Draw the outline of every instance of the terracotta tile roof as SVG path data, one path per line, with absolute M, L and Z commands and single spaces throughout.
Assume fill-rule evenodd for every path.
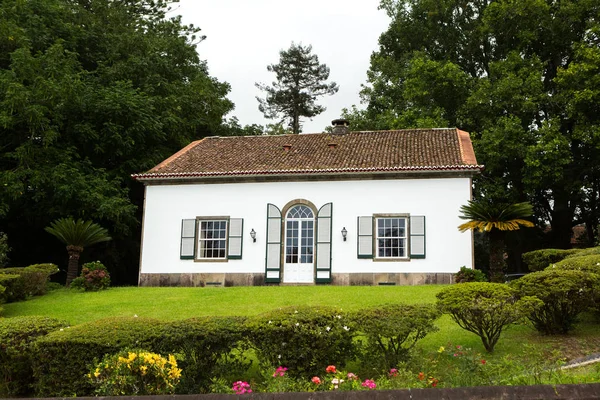
M 158 180 L 175 178 L 198 177 L 294 174 L 316 174 L 370 172 L 435 171 L 480 171 L 483 167 L 478 165 L 468 133 L 454 128 L 438 129 L 416 129 L 368 132 L 353 132 L 343 135 L 321 134 L 311 134 L 268 136 L 226 137 L 210 137 L 194 142 L 147 172 L 131 175 L 135 180 Z

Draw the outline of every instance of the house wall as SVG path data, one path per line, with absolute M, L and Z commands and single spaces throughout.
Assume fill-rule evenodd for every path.
M 437 179 L 412 179 L 294 182 L 156 185 L 147 185 L 143 229 L 140 280 L 140 285 L 202 285 L 212 280 L 223 283 L 229 275 L 238 284 L 258 284 L 264 280 L 266 244 L 267 203 L 272 203 L 281 209 L 293 199 L 306 199 L 319 208 L 329 202 L 333 203 L 332 274 L 334 284 L 351 284 L 389 282 L 409 284 L 442 282 L 449 283 L 452 275 L 463 265 L 473 269 L 471 233 L 460 233 L 456 227 L 462 222 L 458 217 L 460 206 L 467 203 L 471 195 L 471 182 L 469 178 L 441 178 Z M 378 261 L 357 258 L 357 217 L 379 213 L 406 213 L 426 216 L 426 258 L 407 261 Z M 223 262 L 201 262 L 180 259 L 181 219 L 193 219 L 198 216 L 227 216 L 244 219 L 242 259 Z M 343 241 L 341 231 L 344 226 L 348 230 L 347 241 Z M 252 228 L 256 231 L 256 243 L 252 242 L 249 233 Z

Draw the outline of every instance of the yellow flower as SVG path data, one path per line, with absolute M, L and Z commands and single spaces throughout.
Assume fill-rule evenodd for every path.
M 143 365 L 140 368 L 141 374 L 142 376 L 146 374 L 147 372 L 147 367 Z
M 445 348 L 442 346 L 441 346 L 438 351 L 438 353 L 441 353 L 445 351 Z
M 98 378 L 100 374 L 100 371 L 97 367 L 94 373 L 94 375 L 97 379 Z
M 129 359 L 130 361 L 134 361 L 135 360 L 137 356 L 136 353 L 129 353 Z

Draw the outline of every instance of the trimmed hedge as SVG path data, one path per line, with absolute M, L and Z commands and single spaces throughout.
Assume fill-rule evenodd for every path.
M 366 339 L 366 346 L 362 364 L 373 364 L 374 359 L 382 360 L 374 367 L 383 367 L 385 371 L 398 367 L 400 363 L 407 360 L 410 352 L 417 342 L 428 334 L 439 330 L 434 321 L 441 316 L 441 312 L 433 305 L 423 304 L 408 305 L 404 304 L 387 304 L 357 311 L 351 314 L 351 319 L 359 332 L 363 334 Z
M 546 270 L 558 269 L 559 270 L 576 270 L 585 271 L 593 273 L 600 274 L 600 254 L 593 254 L 591 255 L 580 256 L 574 257 L 569 257 L 546 268 Z
M 58 272 L 58 268 L 55 264 L 37 264 L 22 268 L 6 268 L 0 269 L 0 278 L 1 280 L 3 275 L 17 275 L 19 278 L 19 282 L 14 282 L 9 289 L 10 293 L 7 297 L 7 302 L 11 302 L 23 300 L 30 296 L 41 295 L 45 294 L 50 275 Z
M 578 257 L 580 257 L 592 255 L 600 255 L 600 245 L 599 247 L 595 247 L 580 249 L 575 249 L 578 250 L 574 253 L 567 256 L 567 258 Z
M 181 359 L 183 370 L 182 383 L 177 390 L 204 390 L 208 384 L 219 361 L 234 348 L 244 335 L 242 318 L 230 317 L 209 317 L 170 322 L 162 322 L 154 319 L 131 317 L 119 317 L 100 320 L 76 326 L 59 332 L 55 332 L 37 341 L 34 347 L 33 370 L 35 381 L 34 387 L 36 395 L 45 397 L 78 396 L 93 395 L 93 387 L 85 374 L 107 354 L 115 354 L 127 348 L 142 348 L 152 352 L 176 354 Z
M 528 274 L 518 280 L 511 282 L 511 286 L 518 290 L 521 296 L 534 296 L 543 301 L 544 305 L 530 314 L 529 318 L 539 332 L 546 334 L 561 334 L 568 333 L 576 322 L 580 313 L 588 309 L 597 297 L 600 290 L 600 276 L 593 273 L 576 270 L 564 270 L 556 268 L 551 268 Z
M 480 270 L 468 268 L 464 266 L 454 275 L 455 284 L 456 283 L 479 282 L 487 282 L 487 275 Z
M 68 326 L 67 322 L 51 318 L 34 316 L 0 319 L 0 397 L 13 397 L 22 396 L 27 394 L 33 381 L 30 355 L 30 345 L 38 338 L 58 329 Z
M 26 299 L 25 290 L 25 283 L 21 276 L 17 274 L 0 273 L 0 286 L 4 286 L 5 290 L 4 292 L 0 294 L 0 303 L 6 302 L 7 303 Z
M 354 330 L 351 326 L 351 322 L 341 310 L 331 307 L 317 307 L 302 306 L 298 307 L 288 307 L 265 313 L 250 320 L 248 324 L 249 329 L 248 338 L 255 349 L 259 360 L 267 366 L 274 369 L 280 366 L 289 368 L 288 373 L 293 376 L 309 378 L 323 372 L 328 365 L 334 365 L 343 368 L 345 364 L 355 356 L 356 348 L 353 342 Z
M 531 272 L 539 271 L 543 270 L 549 266 L 562 260 L 569 256 L 573 256 L 582 250 L 576 249 L 563 250 L 561 249 L 542 249 L 524 253 L 522 254 L 522 258 Z

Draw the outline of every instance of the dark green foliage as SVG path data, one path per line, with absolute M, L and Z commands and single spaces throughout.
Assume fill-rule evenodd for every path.
M 592 248 L 573 249 L 577 251 L 568 255 L 566 258 L 580 257 L 592 255 L 599 255 L 600 253 L 600 247 L 590 247 Z
M 72 218 L 61 218 L 52 222 L 45 230 L 49 233 L 53 235 L 66 245 L 76 246 L 84 248 L 90 245 L 111 240 L 107 230 L 92 221 L 85 221 L 81 219 L 75 220 Z
M 23 294 L 20 293 L 16 295 L 17 300 L 22 300 L 27 297 L 32 296 L 42 295 L 46 293 L 46 287 L 50 276 L 58 271 L 58 267 L 53 264 L 37 264 L 22 268 L 8 268 L 0 269 L 0 274 L 9 274 L 18 275 L 21 277 L 22 283 L 18 286 L 22 288 Z
M 280 118 L 281 122 L 286 121 L 294 134 L 301 133 L 301 117 L 313 117 L 325 111 L 324 107 L 316 104 L 316 98 L 325 95 L 333 95 L 339 90 L 335 82 L 328 83 L 324 82 L 329 78 L 329 68 L 324 64 L 320 64 L 317 56 L 312 53 L 312 46 L 303 46 L 292 43 L 289 49 L 280 51 L 280 63 L 267 66 L 267 70 L 276 74 L 276 79 L 271 86 L 255 83 L 258 88 L 266 92 L 266 99 L 256 98 L 259 102 L 259 110 L 269 119 Z
M 9 258 L 8 259 L 8 254 L 11 250 L 9 246 L 8 245 L 8 239 L 6 234 L 2 232 L 0 232 L 0 268 L 4 267 L 8 262 Z M 0 209 L 0 217 L 2 214 L 2 209 Z
M 372 364 L 374 360 L 379 360 L 381 370 L 388 371 L 392 368 L 398 367 L 399 363 L 407 360 L 409 353 L 418 341 L 430 333 L 438 330 L 434 323 L 441 313 L 432 305 L 421 305 L 389 304 L 362 310 L 352 313 L 350 317 L 356 328 L 366 338 L 366 345 L 364 349 L 363 364 Z
M 437 305 L 443 313 L 448 313 L 460 327 L 479 336 L 486 350 L 492 352 L 501 335 L 502 331 L 510 325 L 523 319 L 535 309 L 540 306 L 540 301 L 527 295 L 519 299 L 516 290 L 505 284 L 481 282 L 473 282 L 450 286 L 443 289 L 437 294 Z
M 259 358 L 268 368 L 287 367 L 290 374 L 305 377 L 311 377 L 320 373 L 329 365 L 333 364 L 341 368 L 356 355 L 353 340 L 354 332 L 346 315 L 340 310 L 330 307 L 303 307 L 288 307 L 263 314 L 252 319 L 248 323 L 248 338 L 255 349 Z
M 5 289 L 4 293 L 0 294 L 0 303 L 5 302 L 13 302 L 23 300 L 25 299 L 27 295 L 25 289 L 25 283 L 21 275 L 15 274 L 10 274 L 0 274 L 0 285 L 4 287 Z
M 110 275 L 104 265 L 99 260 L 94 262 L 87 263 L 82 266 L 82 271 L 80 276 L 72 281 L 70 287 L 74 289 L 81 289 L 87 291 L 95 291 L 107 289 L 110 285 Z
M 30 345 L 39 337 L 68 326 L 68 322 L 44 317 L 33 316 L 31 317 L 17 317 L 0 319 L 0 397 L 17 397 L 29 394 L 30 386 L 33 382 Z
M 107 354 L 114 354 L 127 348 L 142 348 L 162 354 L 176 354 L 183 369 L 182 381 L 178 390 L 188 394 L 197 393 L 206 390 L 211 378 L 217 375 L 219 368 L 236 367 L 236 359 L 231 359 L 230 354 L 244 336 L 243 319 L 235 317 L 208 317 L 171 322 L 162 322 L 154 319 L 131 317 L 133 318 L 110 318 L 80 325 L 51 334 L 37 342 L 34 349 L 33 366 L 35 381 L 34 387 L 37 395 L 41 396 L 92 395 L 93 389 L 85 373 Z
M 576 255 L 581 250 L 575 249 L 564 250 L 560 249 L 542 249 L 524 253 L 522 256 L 523 261 L 526 263 L 530 271 L 540 271 L 552 264 L 561 261 L 567 257 Z
M 456 273 L 454 277 L 455 283 L 478 282 L 486 282 L 487 278 L 485 274 L 481 271 L 476 269 L 471 269 L 464 266 L 460 268 L 459 273 Z
M 44 397 L 59 396 L 78 396 L 91 395 L 94 391 L 86 375 L 87 371 L 108 353 L 116 353 L 127 347 L 142 347 L 153 351 L 160 338 L 160 329 L 164 323 L 151 319 L 133 318 L 115 318 L 105 319 L 72 327 L 63 331 L 52 333 L 36 342 L 33 349 L 32 366 L 35 380 L 34 387 L 36 395 Z
M 7 0 L 0 2 L 0 175 L 0 224 L 11 240 L 11 261 L 16 265 L 26 265 L 38 259 L 60 260 L 61 254 L 52 251 L 53 239 L 42 230 L 52 221 L 66 216 L 93 220 L 109 228 L 114 241 L 92 257 L 105 259 L 114 280 L 117 265 L 135 265 L 138 257 L 140 227 L 136 210 L 143 205 L 142 186 L 132 180 L 130 174 L 146 171 L 192 141 L 216 133 L 225 115 L 234 106 L 226 97 L 230 86 L 209 76 L 207 64 L 197 54 L 203 38 L 196 27 L 184 25 L 177 15 L 168 11 L 171 1 L 53 0 Z M 137 278 L 136 268 L 131 268 L 119 274 L 132 280 Z
M 243 363 L 232 351 L 237 348 L 240 341 L 245 337 L 244 318 L 238 317 L 202 317 L 168 323 L 163 326 L 161 332 L 161 338 L 154 350 L 164 354 L 172 353 L 178 356 L 178 365 L 182 370 L 181 380 L 176 389 L 178 393 L 186 394 L 205 393 L 209 388 L 212 378 L 216 376 L 227 376 L 234 380 L 238 380 L 240 376 L 231 376 L 244 372 L 248 365 Z
M 555 267 L 526 275 L 518 280 L 511 282 L 511 286 L 518 290 L 520 296 L 535 296 L 544 302 L 543 307 L 534 310 L 528 316 L 538 331 L 545 334 L 563 334 L 569 332 L 577 321 L 579 314 L 589 308 L 597 297 L 600 290 L 600 275 L 578 270 L 563 270 Z

